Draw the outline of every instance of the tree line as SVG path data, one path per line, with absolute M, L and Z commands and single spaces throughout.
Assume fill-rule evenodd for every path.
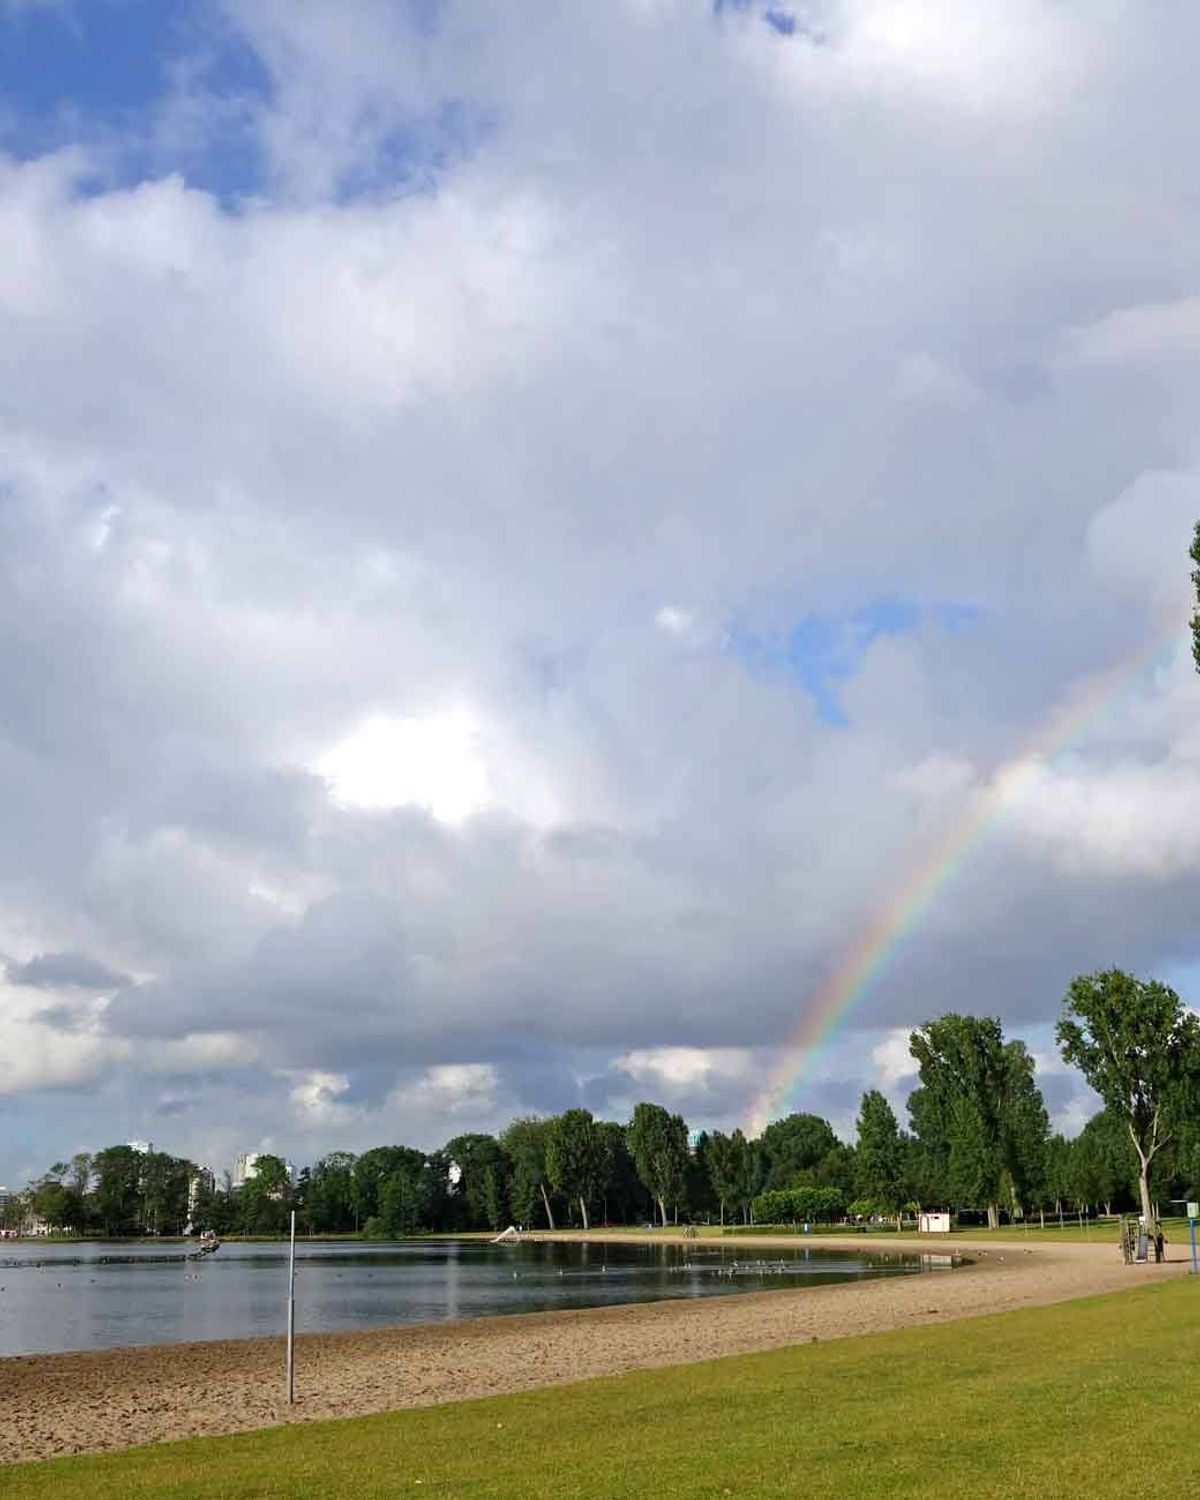
M 243 1234 L 279 1234 L 294 1208 L 304 1232 L 388 1236 L 501 1228 L 510 1223 L 549 1228 L 652 1221 L 772 1224 L 899 1216 L 922 1206 L 977 1210 L 991 1225 L 1033 1214 L 1136 1208 L 1152 1218 L 1160 1201 L 1196 1197 L 1200 1174 L 1200 1023 L 1169 987 L 1113 969 L 1073 980 L 1056 1030 L 1061 1054 L 1095 1089 L 1105 1105 L 1072 1140 L 1051 1131 L 1032 1056 L 1023 1041 L 1006 1039 L 998 1019 L 948 1013 L 915 1029 L 909 1037 L 919 1083 L 907 1100 L 908 1129 L 902 1127 L 884 1094 L 870 1089 L 860 1099 L 854 1144 L 842 1142 L 824 1117 L 799 1111 L 769 1124 L 756 1139 L 740 1131 L 690 1133 L 683 1117 L 653 1102 L 639 1103 L 626 1123 L 597 1119 L 585 1108 L 513 1120 L 501 1134 L 462 1133 L 433 1153 L 398 1144 L 326 1155 L 293 1178 L 278 1156 L 259 1156 L 254 1176 L 236 1189 L 180 1157 L 118 1145 L 56 1165 L 7 1210 L 9 1217 L 34 1212 L 54 1229 L 110 1235 L 176 1234 L 188 1227 Z

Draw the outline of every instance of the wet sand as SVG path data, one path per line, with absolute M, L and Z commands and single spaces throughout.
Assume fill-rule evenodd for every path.
M 1115 1244 L 930 1244 L 886 1238 L 820 1236 L 813 1247 L 949 1252 L 975 1257 L 972 1265 L 952 1271 L 805 1288 L 297 1337 L 296 1406 L 284 1403 L 284 1346 L 281 1338 L 184 1344 L 0 1359 L 0 1463 L 111 1449 L 174 1438 L 244 1431 L 287 1422 L 354 1415 L 573 1382 L 592 1377 L 949 1320 L 1108 1292 L 1187 1272 L 1189 1263 L 1177 1246 L 1166 1264 L 1125 1267 Z M 738 1249 L 796 1248 L 796 1239 L 738 1237 Z M 592 1239 L 646 1241 L 646 1235 L 592 1235 Z

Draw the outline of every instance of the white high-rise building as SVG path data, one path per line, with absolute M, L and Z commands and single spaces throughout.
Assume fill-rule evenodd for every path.
M 240 1188 L 249 1180 L 257 1175 L 257 1166 L 261 1153 L 254 1152 L 239 1154 L 234 1167 L 232 1177 L 232 1184 L 235 1189 Z
M 237 1158 L 232 1175 L 232 1184 L 235 1189 L 243 1186 L 249 1180 L 258 1175 L 258 1163 L 266 1153 L 258 1152 L 243 1153 Z M 289 1181 L 294 1186 L 296 1179 L 296 1169 L 292 1161 L 284 1161 Z

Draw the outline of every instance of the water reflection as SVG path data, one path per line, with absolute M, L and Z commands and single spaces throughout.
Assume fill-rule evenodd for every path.
M 945 1257 L 906 1253 L 827 1251 L 808 1246 L 765 1252 L 728 1242 L 699 1241 L 687 1245 L 592 1243 L 512 1243 L 494 1246 L 476 1241 L 411 1241 L 386 1244 L 304 1241 L 297 1247 L 297 1326 L 300 1331 L 320 1331 L 744 1291 L 929 1271 Z M 163 1262 L 161 1248 L 102 1243 L 2 1246 L 0 1277 L 0 1355 L 276 1334 L 283 1328 L 287 1253 L 284 1244 L 225 1244 L 216 1256 L 201 1262 Z M 104 1256 L 120 1252 L 121 1262 L 104 1264 Z

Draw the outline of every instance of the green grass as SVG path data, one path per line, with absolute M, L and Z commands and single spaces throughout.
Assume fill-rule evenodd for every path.
M 334 1500 L 374 1500 L 401 1495 L 450 1500 L 552 1497 L 556 1500 L 696 1500 L 733 1495 L 777 1500 L 802 1494 L 986 1497 L 1121 1496 L 1150 1476 L 1157 1495 L 1189 1494 L 1195 1477 L 1195 1391 L 1200 1314 L 1200 1284 L 1183 1278 L 1077 1303 L 589 1382 L 563 1388 L 367 1418 L 309 1424 L 236 1437 L 182 1442 L 103 1456 L 0 1469 L 0 1495 L 9 1500 L 82 1495 L 87 1500 L 238 1500 L 318 1496 Z

